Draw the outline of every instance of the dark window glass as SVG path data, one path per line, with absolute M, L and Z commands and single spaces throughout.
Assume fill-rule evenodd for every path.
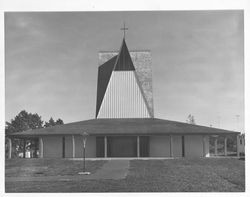
M 96 138 L 96 157 L 104 157 L 104 136 L 99 136 L 97 137 Z
M 137 140 L 136 136 L 114 136 L 110 137 L 107 137 L 107 156 L 110 157 L 136 157 L 137 155 Z
M 185 157 L 185 139 L 183 135 L 182 138 L 182 157 Z
M 65 158 L 65 137 L 63 135 L 62 140 L 62 157 Z
M 140 136 L 140 157 L 149 157 L 149 136 Z

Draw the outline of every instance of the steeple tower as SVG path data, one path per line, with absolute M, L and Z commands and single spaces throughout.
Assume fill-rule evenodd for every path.
M 114 56 L 104 63 L 99 67 L 98 78 L 97 101 L 96 118 L 152 118 L 153 116 L 152 111 L 149 106 L 149 104 L 144 91 L 145 89 L 139 79 L 129 51 L 124 37 L 118 54 Z M 148 90 L 146 93 L 148 94 Z

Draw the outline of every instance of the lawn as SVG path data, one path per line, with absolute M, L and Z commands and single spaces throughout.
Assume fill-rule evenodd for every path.
M 69 181 L 40 181 L 32 182 L 28 181 L 16 182 L 6 182 L 6 192 L 187 192 L 224 192 L 241 192 L 245 191 L 245 161 L 234 158 L 198 158 L 196 159 L 177 159 L 155 160 L 130 160 L 130 167 L 126 178 L 118 180 L 91 180 Z M 17 176 L 46 176 L 69 175 L 73 175 L 77 173 L 82 166 L 82 162 L 69 160 L 23 159 L 6 160 L 6 177 Z M 87 161 L 87 169 L 93 173 L 101 167 L 106 161 Z M 33 169 L 28 171 L 28 168 Z

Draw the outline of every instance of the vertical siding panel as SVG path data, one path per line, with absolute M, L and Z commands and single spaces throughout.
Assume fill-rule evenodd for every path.
M 97 118 L 138 118 L 149 117 L 149 113 L 139 87 L 136 80 L 134 71 L 113 71 L 102 103 Z

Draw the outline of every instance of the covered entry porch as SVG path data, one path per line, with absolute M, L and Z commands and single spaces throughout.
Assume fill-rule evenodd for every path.
M 214 140 L 214 152 L 217 154 L 217 136 L 201 135 L 150 135 L 146 136 L 96 136 L 96 157 L 210 157 L 210 142 L 208 141 Z M 227 156 L 227 136 L 219 136 L 224 138 L 224 155 Z M 239 141 L 237 137 L 237 150 L 238 150 Z M 237 154 L 239 157 L 239 151 L 237 151 Z M 218 155 L 213 154 L 214 156 Z

